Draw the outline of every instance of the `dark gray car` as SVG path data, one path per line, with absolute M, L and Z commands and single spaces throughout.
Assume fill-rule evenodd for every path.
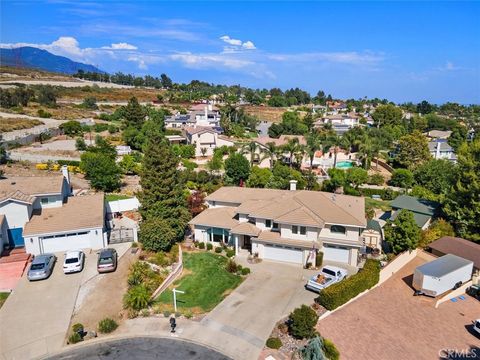
M 99 273 L 101 273 L 112 272 L 116 270 L 117 266 L 117 254 L 116 250 L 111 248 L 107 248 L 100 251 L 97 263 L 97 269 Z
M 31 264 L 27 274 L 27 278 L 31 281 L 47 279 L 53 271 L 54 265 L 56 261 L 56 256 L 52 254 L 42 254 L 44 255 L 39 255 L 34 258 Z

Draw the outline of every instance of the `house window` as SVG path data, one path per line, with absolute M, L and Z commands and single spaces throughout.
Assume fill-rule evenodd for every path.
M 267 228 L 271 228 L 272 226 L 272 221 L 269 219 L 268 218 L 265 222 L 266 229 Z
M 274 222 L 273 221 L 272 230 L 278 230 L 279 228 L 279 224 Z
M 338 225 L 332 225 L 330 229 L 331 232 L 334 233 L 345 234 L 346 232 L 346 228 L 344 226 Z
M 296 225 L 292 226 L 292 233 L 294 234 L 298 234 L 298 226 L 294 226 Z
M 306 235 L 306 228 L 305 226 L 301 226 L 300 229 L 300 234 L 302 235 Z
M 49 198 L 41 198 L 41 204 L 48 204 L 49 202 Z

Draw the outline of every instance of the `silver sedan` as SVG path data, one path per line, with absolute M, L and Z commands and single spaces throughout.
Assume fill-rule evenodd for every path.
M 27 278 L 31 281 L 47 279 L 51 274 L 53 270 L 56 260 L 56 256 L 52 254 L 42 254 L 44 255 L 39 255 L 34 258 L 29 269 L 27 274 Z

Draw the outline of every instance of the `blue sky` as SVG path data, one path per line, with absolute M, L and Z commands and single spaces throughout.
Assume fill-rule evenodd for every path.
M 43 48 L 59 55 L 96 65 L 109 72 L 119 71 L 157 76 L 164 72 L 179 82 L 188 82 L 193 79 L 263 88 L 278 87 L 282 88 L 301 87 L 315 94 L 319 88 L 339 98 L 380 97 L 398 102 L 427 100 L 438 103 L 449 101 L 480 104 L 480 2 L 390 2 L 237 2 L 148 2 L 26 1 L 6 1 L 1 2 L 0 42 L 5 46 L 31 45 Z

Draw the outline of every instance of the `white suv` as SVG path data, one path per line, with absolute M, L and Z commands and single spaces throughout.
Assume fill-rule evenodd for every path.
M 79 272 L 83 270 L 85 257 L 84 253 L 80 251 L 70 251 L 66 253 L 65 254 L 65 259 L 63 265 L 63 270 L 65 274 L 70 273 Z

